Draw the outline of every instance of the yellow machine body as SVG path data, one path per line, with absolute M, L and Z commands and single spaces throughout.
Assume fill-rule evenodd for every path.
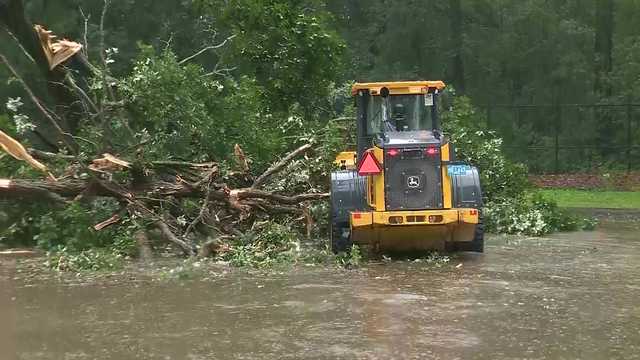
M 479 220 L 479 213 L 477 209 L 469 208 L 452 208 L 452 186 L 446 165 L 442 165 L 442 171 L 444 208 L 436 210 L 393 211 L 385 211 L 385 193 L 384 170 L 381 174 L 369 176 L 367 180 L 367 201 L 372 211 L 355 211 L 350 214 L 351 233 L 354 243 L 371 247 L 375 251 L 398 251 L 402 252 L 416 250 L 444 250 L 447 242 L 471 242 L 474 238 L 475 228 Z M 380 164 L 384 164 L 383 149 L 375 147 L 370 149 Z M 444 164 L 449 163 L 449 143 L 442 147 L 441 160 Z
M 478 230 L 482 230 L 481 223 L 481 211 L 478 206 L 455 206 L 454 192 L 457 185 L 453 182 L 448 168 L 453 162 L 454 150 L 449 142 L 444 140 L 438 143 L 439 179 L 438 183 L 441 188 L 441 206 L 434 208 L 400 210 L 396 209 L 390 210 L 386 203 L 388 194 L 392 189 L 389 184 L 385 184 L 385 147 L 375 145 L 369 148 L 365 152 L 373 155 L 381 167 L 381 173 L 366 176 L 362 187 L 366 206 L 348 212 L 348 223 L 351 243 L 368 247 L 375 252 L 386 252 L 424 250 L 469 249 L 471 242 L 478 241 Z M 384 92 L 391 96 L 400 94 L 422 96 L 430 92 L 444 89 L 444 83 L 440 81 L 364 83 L 354 85 L 353 90 L 354 97 L 364 89 L 372 96 L 379 96 Z M 342 152 L 336 157 L 335 164 L 339 169 L 356 171 L 360 160 L 356 152 Z M 460 243 L 468 245 L 455 246 Z

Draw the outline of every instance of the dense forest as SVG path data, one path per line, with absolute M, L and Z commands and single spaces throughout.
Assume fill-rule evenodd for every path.
M 264 97 L 275 112 L 296 103 L 310 116 L 318 107 L 317 100 L 327 96 L 327 84 L 341 84 L 348 81 L 414 79 L 444 79 L 457 93 L 467 95 L 488 114 L 490 124 L 505 140 L 505 149 L 512 159 L 528 163 L 533 171 L 574 171 L 601 167 L 618 168 L 639 168 L 640 162 L 640 106 L 613 106 L 594 108 L 594 104 L 640 104 L 639 31 L 633 20 L 640 14 L 640 7 L 635 0 L 551 1 L 385 1 L 339 0 L 309 1 L 110 1 L 107 12 L 102 16 L 104 1 L 63 1 L 55 3 L 44 1 L 25 1 L 26 13 L 33 22 L 54 30 L 57 35 L 87 43 L 85 50 L 89 59 L 101 59 L 100 49 L 113 52 L 110 69 L 116 76 L 131 72 L 145 45 L 157 51 L 168 48 L 180 59 L 190 56 L 198 49 L 215 46 L 231 36 L 233 40 L 219 48 L 207 50 L 192 60 L 220 79 L 252 79 L 270 95 Z M 26 61 L 14 41 L 4 35 L 0 49 L 16 63 L 23 65 Z M 0 98 L 7 99 L 16 94 L 17 83 L 0 89 Z M 588 106 L 561 108 L 561 104 L 584 104 Z M 5 78 L 9 75 L 6 69 L 0 69 Z M 576 137 L 575 128 L 582 129 Z
M 640 28 L 634 25 L 640 6 L 637 0 L 548 1 L 544 0 L 514 1 L 462 0 L 445 1 L 331 0 L 250 0 L 132 1 L 88 0 L 32 1 L 0 0 L 1 39 L 0 98 L 7 105 L 0 109 L 0 128 L 48 161 L 52 176 L 79 180 L 94 179 L 114 200 L 76 201 L 87 188 L 56 190 L 64 198 L 62 212 L 37 204 L 1 213 L 5 228 L 0 233 L 0 240 L 35 242 L 45 248 L 69 245 L 70 239 L 85 244 L 109 244 L 130 238 L 154 224 L 187 254 L 195 252 L 190 233 L 199 231 L 210 238 L 232 237 L 243 244 L 260 242 L 260 236 L 285 232 L 291 219 L 307 218 L 307 236 L 318 236 L 325 230 L 311 219 L 322 217 L 323 205 L 305 203 L 323 197 L 330 158 L 350 141 L 346 128 L 353 111 L 347 90 L 353 81 L 441 79 L 448 83 L 448 130 L 454 134 L 462 128 L 477 130 L 457 139 L 467 145 L 466 157 L 488 169 L 486 194 L 495 214 L 511 220 L 493 222 L 496 230 L 542 233 L 566 226 L 549 214 L 554 205 L 524 193 L 526 169 L 501 157 L 503 149 L 515 160 L 527 160 L 529 148 L 557 143 L 564 138 L 579 138 L 582 145 L 601 144 L 587 156 L 601 166 L 616 167 L 616 160 L 606 155 L 614 150 L 632 158 L 635 148 L 614 146 L 636 143 L 640 126 L 627 128 L 609 107 L 595 108 L 584 122 L 553 127 L 562 117 L 546 110 L 523 122 L 520 113 L 492 111 L 492 106 L 540 105 L 558 109 L 563 104 L 640 104 Z M 175 181 L 177 163 L 196 165 L 199 189 L 174 189 L 170 200 L 147 199 L 132 205 L 122 191 L 105 185 L 105 179 L 82 169 L 93 159 L 93 167 L 115 160 L 109 157 L 94 159 L 104 153 L 116 155 L 116 167 L 129 169 L 134 189 L 138 181 Z M 83 44 L 80 53 L 62 66 L 48 68 L 39 48 L 32 24 L 37 24 L 59 37 Z M 33 178 L 39 172 L 4 155 L 1 159 L 0 176 L 7 178 Z M 227 213 L 245 234 L 254 234 L 249 243 L 233 229 L 203 225 L 208 216 L 218 219 Z M 295 214 L 265 230 L 255 226 L 265 219 L 252 214 L 254 210 L 272 214 L 276 210 Z M 103 219 L 117 221 L 128 212 L 123 231 L 107 230 L 97 233 L 89 228 Z M 211 186 L 218 178 L 240 190 L 242 203 L 230 202 L 227 188 Z M 224 214 L 209 214 L 209 201 L 227 201 Z M 584 157 L 582 153 L 561 158 L 566 163 L 574 163 Z M 627 124 L 640 113 L 629 106 Z M 514 207 L 503 203 L 524 197 L 528 198 Z M 151 222 L 139 221 L 145 211 L 153 214 Z M 278 179 L 273 167 L 290 174 Z M 58 223 L 78 223 L 58 231 Z M 285 163 L 275 161 L 293 150 Z M 529 223 L 522 229 L 513 227 L 515 223 Z M 295 161 L 292 155 L 307 157 Z M 525 215 L 526 221 L 512 220 Z
M 188 57 L 196 49 L 215 44 L 233 34 L 242 35 L 225 47 L 207 53 L 195 60 L 210 68 L 236 68 L 227 75 L 235 77 L 251 74 L 263 82 L 271 78 L 283 81 L 295 71 L 306 72 L 306 87 L 322 87 L 322 81 L 413 79 L 420 78 L 443 79 L 479 104 L 498 103 L 577 103 L 594 102 L 639 101 L 640 72 L 637 60 L 640 55 L 640 31 L 634 21 L 640 14 L 640 7 L 635 0 L 555 1 L 433 1 L 337 0 L 315 1 L 247 1 L 112 1 L 104 19 L 104 45 L 119 50 L 112 69 L 117 73 L 125 73 L 131 69 L 142 44 L 161 49 L 168 45 L 179 58 Z M 26 11 L 33 23 L 43 24 L 65 38 L 87 41 L 89 58 L 99 57 L 102 1 L 43 1 L 25 1 Z M 1 46 L 3 53 L 19 58 L 21 54 L 15 43 L 6 37 Z M 306 23 L 294 23 L 295 17 L 277 19 L 280 12 L 292 12 L 314 19 Z M 281 63 L 265 68 L 279 57 L 298 58 L 306 63 Z M 12 87 L 3 87 L 1 95 L 5 99 L 14 93 Z M 304 36 L 325 36 L 325 41 L 317 42 Z M 298 47 L 310 39 L 313 47 Z M 292 93 L 304 96 L 306 92 L 292 89 Z M 238 51 L 250 51 L 238 58 Z

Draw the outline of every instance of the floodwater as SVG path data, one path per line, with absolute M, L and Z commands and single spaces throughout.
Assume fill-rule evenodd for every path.
M 495 237 L 489 239 L 485 255 L 465 254 L 438 268 L 423 262 L 395 261 L 372 264 L 358 270 L 306 268 L 270 275 L 231 274 L 210 281 L 138 281 L 91 284 L 13 279 L 6 262 L 0 273 L 0 359 L 402 359 L 640 359 L 640 231 L 637 223 L 610 223 L 593 232 L 558 234 L 542 239 Z

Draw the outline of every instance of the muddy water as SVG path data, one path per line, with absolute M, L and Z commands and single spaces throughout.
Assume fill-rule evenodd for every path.
M 0 291 L 0 359 L 405 359 L 514 359 L 580 359 L 640 358 L 640 232 L 637 225 L 616 223 L 603 226 L 595 232 L 561 234 L 542 239 L 490 238 L 485 255 L 467 254 L 453 260 L 452 264 L 436 269 L 423 263 L 397 261 L 369 265 L 362 270 L 348 271 L 313 268 L 266 276 L 233 274 L 211 281 L 154 282 L 150 281 L 80 285 L 65 283 L 12 280 L 6 265 Z

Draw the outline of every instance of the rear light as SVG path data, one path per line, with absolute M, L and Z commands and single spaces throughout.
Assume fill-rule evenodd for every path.
M 393 216 L 389 217 L 389 223 L 392 224 L 402 224 L 403 222 L 403 217 L 401 216 Z
M 391 156 L 392 157 L 398 156 L 397 155 L 401 152 L 397 149 L 390 149 L 387 151 L 387 155 Z
M 364 153 L 364 157 L 360 163 L 358 167 L 358 173 L 360 176 L 377 175 L 382 173 L 382 169 L 378 161 L 370 150 Z
M 426 154 L 430 156 L 432 156 L 437 155 L 439 151 L 437 147 L 428 147 L 425 151 Z
M 356 219 L 360 219 L 362 218 L 362 214 L 360 213 L 353 213 L 353 218 Z

